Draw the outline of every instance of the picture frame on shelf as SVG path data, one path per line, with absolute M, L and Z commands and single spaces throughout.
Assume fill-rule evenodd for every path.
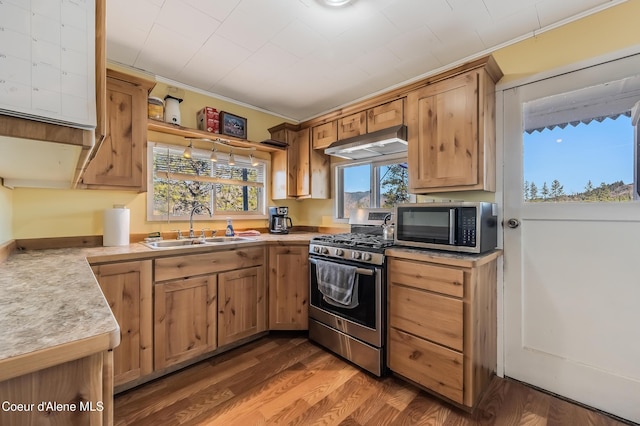
M 247 119 L 224 111 L 219 112 L 219 120 L 220 124 L 219 133 L 225 135 L 235 137 L 241 139 L 247 139 Z

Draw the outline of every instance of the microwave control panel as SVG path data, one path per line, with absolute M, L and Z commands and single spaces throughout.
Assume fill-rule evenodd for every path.
M 464 208 L 459 209 L 457 240 L 457 245 L 475 247 L 476 245 L 476 209 L 474 208 L 462 207 Z

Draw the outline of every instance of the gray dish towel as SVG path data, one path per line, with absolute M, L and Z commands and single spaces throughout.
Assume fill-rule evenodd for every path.
M 319 291 L 323 294 L 325 302 L 335 306 L 347 309 L 352 309 L 358 306 L 358 290 L 357 267 L 329 262 L 315 259 L 316 269 L 316 274 Z

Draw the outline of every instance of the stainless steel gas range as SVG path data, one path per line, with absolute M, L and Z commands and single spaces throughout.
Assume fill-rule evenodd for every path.
M 376 375 L 381 376 L 385 371 L 385 356 L 386 278 L 384 249 L 393 244 L 393 240 L 384 240 L 382 234 L 382 225 L 386 216 L 392 213 L 389 209 L 361 209 L 351 214 L 351 232 L 341 234 L 325 235 L 313 238 L 310 243 L 309 258 L 310 283 L 309 338 L 321 345 Z

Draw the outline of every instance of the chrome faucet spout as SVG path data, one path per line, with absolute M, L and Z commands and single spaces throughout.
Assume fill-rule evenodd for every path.
M 201 211 L 199 210 L 206 209 L 209 213 L 210 217 L 212 217 L 212 213 L 209 207 L 199 203 L 196 203 L 192 209 L 190 215 L 189 237 L 190 238 L 195 238 L 195 234 L 193 228 L 193 216 L 196 211 Z

